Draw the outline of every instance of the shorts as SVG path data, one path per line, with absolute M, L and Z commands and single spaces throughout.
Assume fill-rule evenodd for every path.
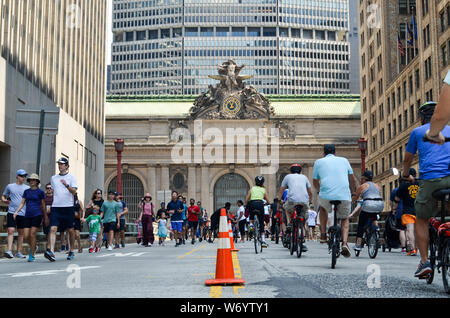
M 438 209 L 437 200 L 431 194 L 437 190 L 450 188 L 450 176 L 447 177 L 428 180 L 418 180 L 419 186 L 419 190 L 416 198 L 415 205 L 415 209 L 417 218 L 427 220 L 432 217 L 436 217 L 440 212 Z
M 313 226 L 309 225 L 308 228 L 309 226 L 310 230 L 315 230 L 316 226 Z
M 90 241 L 93 242 L 95 242 L 97 239 L 99 233 L 93 232 L 95 233 L 90 233 L 89 238 L 90 236 Z
M 119 231 L 126 231 L 126 220 L 124 219 L 120 219 L 120 227 Z
M 42 215 L 38 215 L 40 216 L 31 217 L 29 218 L 25 217 L 23 222 L 24 226 L 24 228 L 32 228 L 32 227 L 36 228 L 40 228 L 42 224 Z
M 407 228 L 403 225 L 402 220 L 403 219 L 396 219 L 396 229 L 401 231 L 405 231 L 406 229 Z
M 301 217 L 302 217 L 306 220 L 307 220 L 309 216 L 308 209 L 308 205 L 307 203 L 297 202 L 293 202 L 287 201 L 289 202 L 286 202 L 286 210 L 292 217 L 292 215 L 295 210 L 295 206 L 300 205 L 304 206 L 303 207 L 301 211 Z
M 183 222 L 184 221 L 171 221 L 171 226 L 173 231 L 182 232 Z
M 42 225 L 43 231 L 43 232 L 46 236 L 47 235 L 50 233 L 50 224 L 49 226 L 45 226 L 45 225 L 44 221 Z
M 51 209 L 50 222 L 50 227 L 58 227 L 58 232 L 62 232 L 68 229 L 73 229 L 74 227 L 75 215 L 74 211 L 74 207 L 52 207 Z
M 344 219 L 348 218 L 351 212 L 351 206 L 352 202 L 351 201 L 341 200 L 335 200 L 337 201 L 341 201 L 341 204 L 338 205 L 337 215 L 337 219 L 341 220 Z M 329 200 L 325 200 L 319 197 L 319 205 L 329 213 L 333 212 L 332 211 L 332 206 Z
M 197 221 L 188 221 L 188 227 L 191 228 L 197 229 L 197 228 L 199 224 L 199 222 Z
M 408 224 L 415 224 L 416 222 L 416 217 L 415 215 L 407 214 L 403 214 L 402 217 L 402 223 L 405 227 Z
M 24 220 L 25 218 L 26 217 L 17 215 L 16 220 L 14 220 L 13 213 L 8 213 L 7 218 L 7 228 L 12 228 L 23 229 L 24 227 Z
M 79 231 L 81 231 L 81 220 L 79 219 L 75 219 L 74 224 L 74 230 Z
M 119 232 L 119 229 L 117 227 L 117 222 L 110 222 L 108 223 L 104 223 L 104 233 L 107 233 L 111 231 L 114 231 L 114 233 Z

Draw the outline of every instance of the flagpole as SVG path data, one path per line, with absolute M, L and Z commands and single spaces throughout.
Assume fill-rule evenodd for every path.
M 408 37 L 407 39 L 408 35 L 408 29 L 406 24 L 405 27 L 405 32 L 406 48 L 406 59 L 405 66 L 408 65 Z

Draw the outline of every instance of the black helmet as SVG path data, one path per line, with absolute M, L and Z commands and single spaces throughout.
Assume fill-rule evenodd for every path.
M 257 186 L 263 186 L 265 180 L 263 176 L 258 176 L 255 178 L 255 182 Z
M 409 173 L 411 176 L 416 177 L 417 173 L 415 169 L 414 168 L 410 168 Z
M 373 179 L 373 172 L 369 170 L 366 170 L 362 176 L 364 178 L 368 180 L 368 181 L 372 181 Z
M 432 120 L 431 119 L 434 113 L 437 103 L 432 101 L 430 101 L 423 104 L 423 105 L 419 107 L 419 116 L 426 121 Z
M 296 173 L 300 174 L 302 170 L 302 166 L 299 164 L 293 164 L 290 168 L 290 172 L 292 173 Z

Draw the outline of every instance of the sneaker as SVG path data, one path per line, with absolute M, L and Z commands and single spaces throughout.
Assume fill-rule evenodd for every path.
M 178 247 L 180 244 L 177 242 L 175 246 L 176 247 Z
M 417 271 L 415 273 L 415 277 L 419 278 L 427 275 L 431 273 L 432 273 L 432 269 L 431 265 L 429 261 L 426 262 L 422 264 L 421 262 L 419 263 Z
M 48 259 L 51 262 L 55 262 L 56 260 L 54 253 L 52 252 L 51 252 L 48 248 L 44 254 L 44 257 Z
M 328 242 L 327 235 L 326 233 L 322 234 L 321 233 L 320 240 L 320 244 L 326 244 Z
M 302 252 L 308 252 L 308 249 L 306 245 L 303 245 L 302 248 Z
M 34 262 L 35 261 L 35 257 L 30 254 L 28 258 L 28 262 Z
M 119 249 L 120 248 L 119 244 L 115 244 L 114 250 L 115 249 Z
M 125 248 L 125 243 L 123 240 L 121 243 L 121 247 L 124 248 Z
M 407 252 L 406 248 L 402 248 L 401 253 L 407 253 Z
M 113 249 L 112 246 L 108 246 L 107 250 L 110 251 L 114 250 Z
M 261 246 L 264 248 L 268 248 L 268 244 L 264 241 L 262 243 L 261 241 Z
M 92 247 L 90 248 L 89 249 L 89 253 L 93 253 L 94 249 Z
M 209 237 L 208 242 L 209 243 L 213 243 L 213 242 Z
M 99 248 L 97 246 L 95 249 L 95 253 L 98 253 L 99 252 Z
M 415 250 L 413 250 L 409 252 L 405 255 L 410 256 L 416 256 L 417 255 L 417 251 Z
M 360 245 L 355 244 L 354 249 L 356 251 L 361 251 L 362 249 Z
M 152 247 L 152 244 L 151 243 L 147 243 L 149 244 L 145 247 Z
M 63 253 L 65 251 L 65 247 L 66 246 L 62 245 L 59 251 L 61 253 Z
M 67 260 L 73 260 L 75 255 L 73 252 L 69 252 L 68 257 L 67 255 Z
M 346 258 L 348 258 L 352 255 L 351 254 L 350 250 L 347 244 L 346 244 L 342 246 L 341 255 L 342 255 Z
M 185 239 L 183 239 L 182 244 L 185 245 Z
M 195 244 L 195 240 L 192 240 L 191 243 L 193 246 Z
M 6 258 L 10 259 L 14 258 L 12 251 L 8 251 L 4 253 L 5 257 L 8 257 Z
M 16 258 L 20 258 L 24 259 L 27 257 L 19 252 L 17 252 L 15 256 Z

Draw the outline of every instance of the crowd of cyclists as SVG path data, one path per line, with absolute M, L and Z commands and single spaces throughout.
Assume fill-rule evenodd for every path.
M 371 171 L 364 171 L 359 183 L 348 160 L 336 155 L 335 144 L 324 145 L 323 157 L 315 162 L 312 182 L 304 175 L 300 164 L 293 164 L 288 175 L 283 180 L 275 199 L 271 202 L 262 176 L 257 176 L 254 183 L 244 199 L 237 202 L 237 211 L 231 211 L 231 202 L 224 206 L 233 225 L 233 231 L 240 241 L 251 238 L 251 234 L 259 231 L 262 247 L 268 248 L 267 238 L 278 241 L 276 236 L 291 233 L 293 213 L 307 221 L 304 225 L 309 237 L 314 239 L 316 223 L 320 225 L 320 244 L 328 243 L 329 235 L 327 231 L 331 225 L 329 215 L 335 212 L 341 239 L 340 254 L 347 258 L 352 255 L 348 240 L 350 219 L 359 213 L 356 242 L 352 248 L 358 256 L 362 248 L 364 232 L 369 221 L 378 229 L 379 214 L 384 210 L 385 204 L 379 185 L 373 182 L 374 177 Z M 105 201 L 101 190 L 96 190 L 85 209 L 76 196 L 78 186 L 75 177 L 68 173 L 69 163 L 65 157 L 57 161 L 60 173 L 52 177 L 44 192 L 39 187 L 39 176 L 35 174 L 29 176 L 25 170 L 17 171 L 16 182 L 7 186 L 1 200 L 9 206 L 7 221 L 8 233 L 8 250 L 4 256 L 13 259 L 12 249 L 15 229 L 19 231 L 16 257 L 26 258 L 21 252 L 23 240 L 30 244 L 29 261 L 34 262 L 37 232 L 42 228 L 47 237 L 47 248 L 44 256 L 53 263 L 56 258 L 54 252 L 57 232 L 61 233 L 62 250 L 67 246 L 69 260 L 73 259 L 76 240 L 82 253 L 80 238 L 81 224 L 86 221 L 89 225 L 90 252 L 98 252 L 104 242 L 108 250 L 125 246 L 125 219 L 128 209 L 120 194 L 110 190 Z M 426 277 L 435 270 L 428 259 L 430 219 L 439 215 L 435 191 L 450 189 L 450 145 L 447 140 L 450 135 L 450 73 L 446 77 L 439 103 L 427 102 L 419 108 L 421 126 L 413 130 L 410 136 L 404 158 L 400 186 L 393 191 L 390 198 L 393 217 L 397 220 L 395 226 L 400 233 L 401 246 L 411 257 L 420 253 L 420 262 L 414 276 L 420 278 Z M 209 216 L 199 201 L 191 198 L 188 205 L 185 197 L 173 191 L 171 201 L 162 204 L 157 212 L 150 194 L 145 194 L 139 206 L 141 212 L 138 219 L 140 233 L 138 243 L 148 247 L 154 244 L 156 232 L 160 245 L 165 245 L 166 238 L 173 239 L 176 247 L 183 245 L 190 239 L 192 244 L 204 240 L 212 243 L 217 234 L 221 207 Z M 317 194 L 319 206 L 316 213 L 312 205 L 313 191 Z M 419 173 L 411 167 L 417 153 L 419 158 Z M 68 233 L 69 243 L 64 243 L 64 232 Z M 281 225 L 279 234 L 275 230 L 276 224 Z M 309 249 L 303 244 L 303 253 Z M 258 229 L 253 224 L 257 219 Z M 352 204 L 357 207 L 352 210 Z M 157 232 L 154 226 L 157 222 Z

